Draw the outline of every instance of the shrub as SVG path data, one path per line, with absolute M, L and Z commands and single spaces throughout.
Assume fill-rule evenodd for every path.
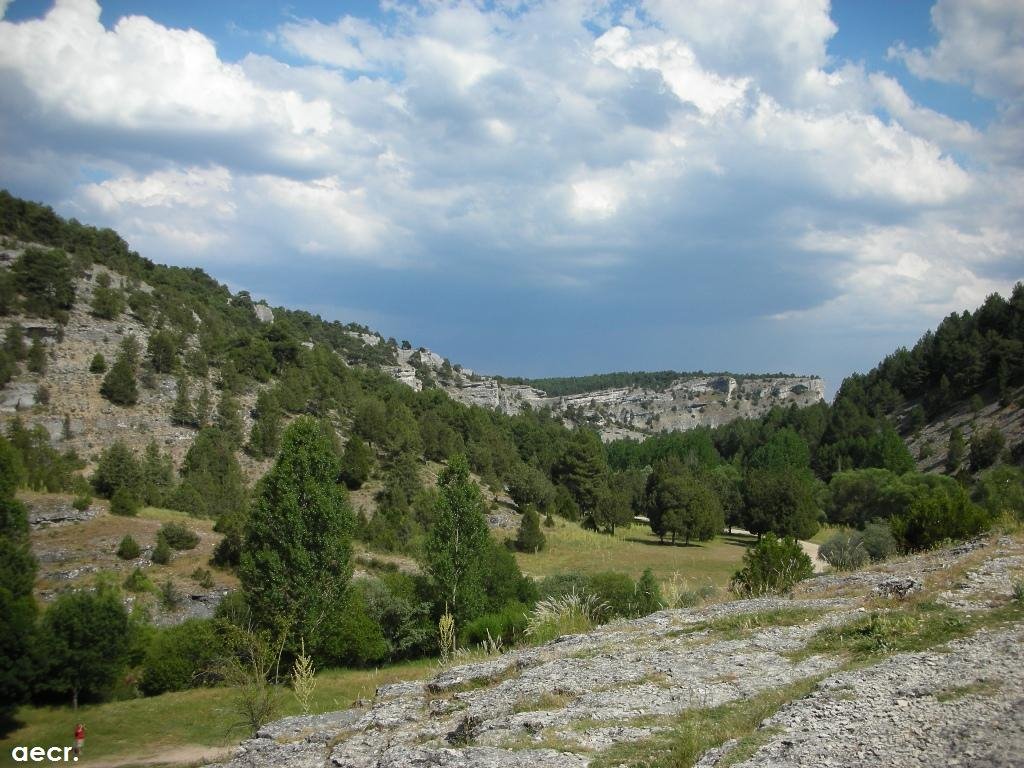
M 166 540 L 162 537 L 158 537 L 157 542 L 151 557 L 153 563 L 165 565 L 170 562 L 172 555 L 171 549 Z
M 169 576 L 161 585 L 159 589 L 159 594 L 161 606 L 168 611 L 172 611 L 178 608 L 182 600 L 182 596 L 172 580 Z
M 75 498 L 72 503 L 73 508 L 79 511 L 83 511 L 87 509 L 91 506 L 93 500 L 91 495 L 87 494 L 82 494 Z
M 206 589 L 211 589 L 214 585 L 213 577 L 210 570 L 204 568 L 198 567 L 191 573 L 191 578 L 200 586 Z
M 217 679 L 214 669 L 215 663 L 223 651 L 221 640 L 212 620 L 190 619 L 178 625 L 160 630 L 151 643 L 143 663 L 140 690 L 147 695 L 153 695 L 211 684 Z
M 997 427 L 993 426 L 986 430 L 972 435 L 970 442 L 969 464 L 971 472 L 978 472 L 994 464 L 999 457 L 1005 445 L 1005 437 Z
M 519 601 L 509 603 L 498 612 L 484 614 L 474 619 L 463 627 L 460 642 L 463 647 L 499 640 L 506 647 L 516 644 L 523 638 L 527 625 L 528 607 Z
M 116 551 L 117 556 L 123 560 L 131 560 L 136 558 L 140 555 L 141 549 L 139 545 L 131 535 L 126 534 L 121 540 Z
M 809 557 L 801 548 L 799 543 L 793 538 L 778 539 L 774 534 L 766 533 L 761 540 L 743 555 L 743 568 L 735 573 L 731 585 L 732 591 L 744 596 L 756 596 L 786 592 L 798 581 L 810 577 L 813 573 L 813 566 Z
M 125 589 L 132 592 L 146 592 L 153 591 L 155 588 L 152 582 L 140 568 L 136 567 L 125 580 L 123 584 Z
M 379 662 L 387 658 L 390 649 L 380 626 L 369 613 L 361 586 L 356 583 L 346 592 L 344 610 L 332 612 L 325 624 L 319 628 L 320 639 L 317 650 L 322 664 L 362 666 Z
M 619 572 L 604 572 L 590 576 L 586 589 L 586 594 L 592 596 L 599 605 L 603 606 L 603 610 L 594 616 L 595 620 L 602 622 L 618 617 L 629 617 L 634 616 L 636 592 L 636 586 L 633 580 L 626 574 Z
M 101 374 L 106 372 L 107 368 L 105 357 L 100 353 L 96 353 L 91 360 L 89 368 L 89 372 L 93 374 Z
M 135 516 L 141 507 L 141 502 L 134 492 L 126 487 L 121 487 L 116 490 L 111 498 L 110 505 L 110 512 L 115 515 L 124 516 Z
M 935 547 L 948 540 L 962 540 L 979 533 L 988 527 L 990 520 L 984 510 L 970 502 L 962 488 L 954 482 L 947 487 L 935 487 L 921 493 L 911 502 L 905 513 L 892 519 L 892 531 L 901 548 L 907 550 L 920 550 Z
M 158 537 L 163 538 L 171 548 L 179 551 L 194 549 L 199 542 L 199 536 L 194 532 L 181 523 L 169 522 L 162 525 L 158 532 Z
M 658 583 L 654 577 L 652 572 L 649 568 L 644 570 L 643 574 L 636 584 L 631 614 L 638 617 L 647 615 L 656 611 L 660 610 L 664 607 Z
M 896 541 L 888 524 L 884 522 L 875 521 L 865 526 L 861 534 L 863 545 L 872 562 L 876 562 L 884 560 L 893 555 L 897 549 Z
M 215 546 L 211 558 L 211 564 L 217 567 L 230 569 L 235 568 L 239 565 L 241 555 L 242 539 L 240 533 L 236 530 L 230 530 L 226 534 Z
M 869 554 L 863 543 L 863 536 L 857 531 L 841 531 L 829 538 L 819 549 L 819 557 L 837 570 L 853 570 L 863 567 L 869 559 Z

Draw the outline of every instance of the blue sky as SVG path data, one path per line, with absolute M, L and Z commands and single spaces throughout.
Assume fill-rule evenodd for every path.
M 788 371 L 821 374 L 832 390 L 848 372 L 868 369 L 895 346 L 909 343 L 951 311 L 967 309 L 1024 277 L 1024 123 L 1024 6 L 1011 0 L 914 2 L 783 0 L 738 6 L 722 0 L 491 0 L 487 2 L 120 2 L 0 0 L 0 185 L 86 222 L 116 227 L 138 251 L 161 262 L 201 266 L 234 288 L 409 339 L 483 372 L 535 376 L 629 369 Z

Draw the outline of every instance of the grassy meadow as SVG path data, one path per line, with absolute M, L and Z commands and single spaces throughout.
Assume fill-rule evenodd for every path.
M 237 725 L 240 718 L 232 708 L 233 689 L 225 687 L 195 689 L 152 697 L 80 706 L 76 713 L 68 707 L 24 707 L 19 710 L 20 727 L 0 741 L 0 765 L 16 765 L 10 755 L 14 745 L 45 746 L 70 744 L 75 722 L 83 722 L 87 729 L 82 765 L 125 766 L 162 763 L 184 764 L 220 754 L 246 736 L 245 728 Z M 330 670 L 317 675 L 317 686 L 311 702 L 311 711 L 315 713 L 347 708 L 357 699 L 371 697 L 378 686 L 395 681 L 421 679 L 436 670 L 436 660 L 419 660 L 372 670 Z M 281 716 L 297 714 L 301 711 L 290 689 L 281 689 Z
M 614 536 L 582 529 L 579 525 L 556 518 L 555 528 L 542 528 L 547 540 L 547 547 L 537 554 L 517 553 L 516 557 L 523 572 L 538 578 L 558 573 L 576 572 L 588 575 L 606 571 L 621 571 L 636 579 L 649 567 L 659 581 L 670 580 L 674 573 L 696 585 L 712 584 L 723 589 L 739 566 L 747 546 L 755 541 L 755 537 L 742 534 L 723 534 L 708 542 L 694 542 L 689 545 L 661 543 L 647 525 L 638 524 L 628 528 L 618 528 Z

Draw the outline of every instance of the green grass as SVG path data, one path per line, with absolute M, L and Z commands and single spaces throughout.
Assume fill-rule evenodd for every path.
M 740 534 L 719 536 L 708 542 L 693 543 L 689 546 L 661 544 L 647 526 L 638 524 L 628 529 L 619 528 L 613 536 L 582 529 L 578 524 L 557 520 L 554 528 L 542 528 L 547 540 L 547 548 L 536 554 L 516 553 L 517 561 L 524 572 L 536 577 L 573 572 L 589 575 L 606 571 L 621 571 L 637 579 L 647 567 L 663 582 L 676 573 L 698 584 L 709 583 L 724 588 L 738 568 L 747 546 L 755 541 L 754 537 Z
M 669 634 L 684 635 L 708 630 L 716 639 L 729 640 L 738 639 L 758 629 L 769 627 L 781 627 L 794 626 L 819 617 L 824 614 L 825 610 L 810 608 L 792 608 L 731 615 L 691 625 Z
M 235 726 L 239 718 L 232 710 L 232 688 L 203 688 L 153 697 L 81 706 L 76 713 L 69 707 L 22 707 L 18 714 L 22 726 L 0 741 L 0 765 L 15 765 L 11 758 L 11 748 L 16 745 L 44 746 L 69 744 L 75 722 L 83 722 L 87 728 L 86 754 L 89 759 L 118 760 L 143 759 L 169 748 L 190 745 L 224 747 L 237 743 L 248 735 L 245 729 Z M 348 708 L 357 698 L 371 698 L 378 686 L 391 682 L 424 678 L 437 670 L 434 660 L 420 660 L 377 670 L 330 670 L 317 675 L 318 684 L 311 701 L 311 711 L 315 713 Z M 299 714 L 299 708 L 289 688 L 280 691 L 281 716 Z
M 854 662 L 868 661 L 894 653 L 925 650 L 971 634 L 984 627 L 990 627 L 1024 619 L 1024 606 L 1013 602 L 988 611 L 965 614 L 928 599 L 896 610 L 874 612 L 859 619 L 839 626 L 822 629 L 811 640 L 805 648 L 792 655 L 795 659 L 818 653 L 834 655 L 844 655 Z
M 593 768 L 610 768 L 624 764 L 632 768 L 690 768 L 705 751 L 730 739 L 739 739 L 738 749 L 752 753 L 765 735 L 757 732 L 758 725 L 788 702 L 804 697 L 814 689 L 819 678 L 811 678 L 761 693 L 747 700 L 736 701 L 713 708 L 689 710 L 669 722 L 669 728 L 645 741 L 620 744 L 601 754 L 592 764 Z
M 823 525 L 814 536 L 809 539 L 810 542 L 820 545 L 824 543 L 837 533 L 851 530 L 853 530 L 847 527 L 841 526 Z

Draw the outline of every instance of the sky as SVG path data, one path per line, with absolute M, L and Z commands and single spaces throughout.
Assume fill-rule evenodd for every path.
M 823 375 L 830 392 L 852 371 L 866 371 L 899 345 L 909 345 L 950 312 L 975 308 L 992 292 L 1008 293 L 1024 273 L 1024 4 L 1016 0 L 751 0 L 497 0 L 408 2 L 73 0 L 0 0 L 0 186 L 86 223 L 115 228 L 140 253 L 158 262 L 201 267 L 234 289 L 409 340 L 481 372 L 536 377 L 638 369 L 778 371 Z

